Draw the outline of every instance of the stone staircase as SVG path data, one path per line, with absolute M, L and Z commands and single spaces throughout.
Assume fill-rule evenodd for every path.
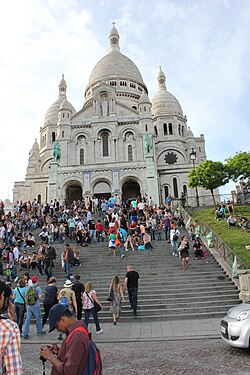
M 229 308 L 240 302 L 238 298 L 238 289 L 228 277 L 210 253 L 204 260 L 195 260 L 191 248 L 190 253 L 190 265 L 188 270 L 182 271 L 180 258 L 172 256 L 170 245 L 165 241 L 153 241 L 154 250 L 150 251 L 129 251 L 125 253 L 125 258 L 121 259 L 119 255 L 115 257 L 108 255 L 108 244 L 107 239 L 105 242 L 93 244 L 87 247 L 78 247 L 81 260 L 81 267 L 72 267 L 72 273 L 78 273 L 83 283 L 91 281 L 104 308 L 99 314 L 100 322 L 111 322 L 111 315 L 109 311 L 109 304 L 106 300 L 111 279 L 114 275 L 118 275 L 123 283 L 126 272 L 126 266 L 132 264 L 139 273 L 141 278 L 138 301 L 138 320 L 144 321 L 151 320 L 167 320 L 190 319 L 223 317 Z M 64 273 L 60 266 L 60 255 L 64 246 L 55 243 L 57 258 L 53 273 L 57 280 L 57 285 L 60 290 L 66 278 Z M 129 305 L 127 292 L 125 294 L 125 299 L 120 320 L 125 321 L 131 320 L 132 313 Z M 41 276 L 38 282 L 43 290 L 46 285 L 46 276 Z

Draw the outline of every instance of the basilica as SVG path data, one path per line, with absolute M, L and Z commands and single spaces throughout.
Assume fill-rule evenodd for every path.
M 44 119 L 44 123 L 40 130 L 40 139 L 35 141 L 30 152 L 25 180 L 16 182 L 13 191 L 13 200 L 31 200 L 35 198 L 41 202 L 56 200 L 69 202 L 90 197 L 103 197 L 118 196 L 125 200 L 147 195 L 156 204 L 163 203 L 168 195 L 178 198 L 182 195 L 195 196 L 195 190 L 188 187 L 188 174 L 191 169 L 206 159 L 204 134 L 196 138 L 187 125 L 187 119 L 177 98 L 168 91 L 164 71 L 160 68 L 157 76 L 158 90 L 150 101 L 147 87 L 137 66 L 126 56 L 120 52 L 119 42 L 120 36 L 114 24 L 109 35 L 109 52 L 95 66 L 90 76 L 84 95 L 84 106 L 77 112 L 67 97 L 67 85 L 63 74 L 59 87 L 58 98 L 48 109 Z M 199 195 L 210 194 L 203 189 L 199 189 Z

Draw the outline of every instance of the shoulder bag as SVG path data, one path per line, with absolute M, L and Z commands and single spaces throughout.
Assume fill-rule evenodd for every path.
M 90 300 L 94 305 L 94 307 L 97 313 L 98 312 L 102 310 L 102 308 L 99 303 L 98 303 L 94 300 L 91 299 L 87 292 L 86 293 L 87 295 Z

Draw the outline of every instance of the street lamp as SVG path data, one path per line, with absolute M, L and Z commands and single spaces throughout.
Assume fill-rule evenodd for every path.
M 192 150 L 190 154 L 190 158 L 193 164 L 193 167 L 195 171 L 195 163 L 197 156 L 197 155 L 193 148 L 192 149 Z M 198 191 L 197 187 L 195 187 L 195 191 L 196 197 L 197 207 L 199 207 L 199 198 Z

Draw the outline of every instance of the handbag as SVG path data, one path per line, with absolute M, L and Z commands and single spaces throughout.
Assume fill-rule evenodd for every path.
M 143 245 L 139 245 L 138 248 L 138 250 L 143 250 L 141 251 L 145 250 L 145 246 Z
M 86 293 L 87 295 L 90 300 L 94 305 L 94 307 L 97 313 L 98 312 L 102 310 L 102 308 L 99 303 L 94 300 L 94 301 L 91 299 L 87 292 Z
M 18 287 L 17 286 L 17 290 L 22 299 L 23 299 L 24 303 L 24 310 L 26 313 L 27 309 L 25 300 Z
M 108 296 L 107 301 L 109 302 L 113 302 L 114 298 L 114 294 L 113 289 L 111 289 Z

